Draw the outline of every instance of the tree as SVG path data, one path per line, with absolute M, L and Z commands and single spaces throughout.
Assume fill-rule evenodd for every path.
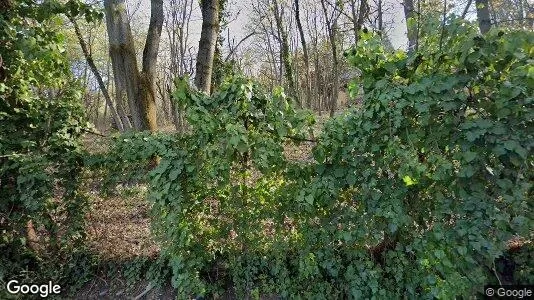
M 369 13 L 369 5 L 366 0 L 361 0 L 359 3 L 358 12 L 357 16 L 355 12 L 356 10 L 356 2 L 355 0 L 351 0 L 351 8 L 352 16 L 353 28 L 355 40 L 355 44 L 357 44 L 359 37 L 359 31 L 362 28 L 363 24 Z
M 491 26 L 491 20 L 489 11 L 489 7 L 488 0 L 476 0 L 475 3 L 476 3 L 477 17 L 479 25 L 480 32 L 483 34 L 487 33 L 490 30 Z
M 147 130 L 157 131 L 154 79 L 159 45 L 163 21 L 163 0 L 151 0 L 151 16 L 142 59 L 142 71 L 138 70 L 135 48 L 125 5 L 125 0 L 105 0 L 104 3 L 110 50 L 118 102 L 125 92 L 128 100 L 130 110 L 135 128 L 139 130 Z
M 116 125 L 119 131 L 124 131 L 125 129 L 129 129 L 129 122 L 127 118 L 122 120 L 121 119 L 115 107 L 100 73 L 94 62 L 94 60 L 83 37 L 75 18 L 69 15 L 68 17 L 72 24 L 73 24 L 75 33 L 87 63 L 89 67 L 93 73 L 97 81 L 99 87 L 103 95 L 107 105 L 111 113 L 112 118 Z
M 309 58 L 307 45 L 302 25 L 300 18 L 300 13 L 299 0 L 294 0 L 295 10 L 295 17 L 300 37 L 301 44 L 303 49 L 303 56 L 306 75 L 305 81 L 306 85 L 306 103 L 308 108 L 311 108 L 311 96 L 310 75 Z
M 417 44 L 417 33 L 416 29 L 414 25 L 414 17 L 415 13 L 414 8 L 414 4 L 413 0 L 405 0 L 404 3 L 404 12 L 407 29 L 408 45 L 408 51 L 411 52 L 415 50 L 416 52 Z
M 279 53 L 276 48 L 276 41 L 280 41 L 280 36 L 276 26 L 270 5 L 271 1 L 267 0 L 268 1 L 258 1 L 252 2 L 253 15 L 250 21 L 253 25 L 259 27 L 259 37 L 255 48 L 260 50 L 260 55 L 265 58 L 265 62 L 269 67 L 268 83 L 265 84 L 272 89 L 276 85 L 282 85 L 283 69 L 281 59 L 277 59 L 277 52 Z M 263 73 L 264 76 L 268 74 Z
M 202 0 L 200 3 L 202 14 L 202 28 L 197 58 L 196 67 L 195 85 L 196 85 L 198 89 L 210 95 L 211 84 L 213 71 L 213 63 L 218 34 L 219 34 L 219 15 L 220 5 L 219 0 Z
M 491 25 L 501 27 L 529 30 L 534 29 L 534 7 L 532 1 L 526 0 L 501 0 L 497 1 L 486 1 L 491 19 Z
M 284 12 L 277 0 L 273 0 L 274 17 L 275 19 L 277 29 L 279 33 L 280 51 L 280 57 L 283 64 L 284 70 L 284 75 L 289 91 L 289 95 L 298 102 L 296 91 L 295 83 L 293 75 L 293 67 L 291 61 L 288 37 L 288 33 L 285 27 L 283 22 Z
M 169 97 L 169 91 L 173 85 L 174 80 L 180 76 L 193 73 L 194 71 L 192 50 L 193 52 L 193 47 L 189 45 L 190 31 L 190 22 L 193 10 L 193 0 L 169 0 L 167 8 L 165 22 L 165 30 L 167 34 L 169 46 L 169 62 L 165 67 L 168 72 L 168 76 L 164 75 L 165 79 L 163 83 L 158 85 L 164 104 L 168 98 L 169 110 L 171 113 L 172 119 L 175 126 L 178 131 L 182 130 L 184 124 L 183 115 L 181 111 Z
M 326 7 L 325 0 L 321 0 L 323 11 L 325 18 L 329 40 L 331 48 L 333 68 L 332 70 L 333 82 L 332 93 L 330 107 L 330 116 L 332 117 L 336 109 L 338 99 L 339 91 L 339 66 L 337 44 L 337 35 L 338 31 L 337 24 L 340 13 L 338 10 L 337 5 L 335 6 L 330 14 L 329 13 Z

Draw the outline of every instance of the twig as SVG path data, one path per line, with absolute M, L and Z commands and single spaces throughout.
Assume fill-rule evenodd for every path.
M 495 275 L 499 282 L 499 285 L 502 286 L 502 283 L 499 276 L 498 275 L 497 271 L 496 270 L 495 261 L 493 261 L 493 271 Z
M 253 31 L 240 40 L 230 51 L 224 60 L 225 62 L 229 60 L 229 59 L 235 52 L 240 45 L 246 40 L 254 35 L 259 34 L 255 31 Z
M 87 129 L 83 129 L 84 132 L 99 136 L 104 137 L 108 137 L 108 136 L 97 132 L 91 131 Z
M 154 287 L 152 283 L 149 283 L 143 292 L 136 296 L 131 299 L 134 300 L 138 300 L 142 298 L 144 296 Z
M 287 136 L 287 135 L 283 137 L 294 140 L 299 141 L 309 142 L 316 143 L 318 142 L 317 139 L 309 138 L 305 138 L 294 136 Z M 266 131 L 273 134 L 278 134 L 274 131 L 270 130 Z
M 465 19 L 466 16 L 472 3 L 472 0 L 469 0 L 461 16 L 462 19 Z
M 285 137 L 293 140 L 306 142 L 317 143 L 318 141 L 316 139 L 304 138 L 293 136 L 285 136 Z

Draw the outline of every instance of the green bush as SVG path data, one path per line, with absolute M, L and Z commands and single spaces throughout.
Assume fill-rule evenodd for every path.
M 329 124 L 314 154 L 318 162 L 319 187 L 315 192 L 319 199 L 337 199 L 343 191 L 351 191 L 358 218 L 352 213 L 346 213 L 353 227 L 349 241 L 370 249 L 368 258 L 376 264 L 380 285 L 379 290 L 371 290 L 364 280 L 360 292 L 368 296 L 381 292 L 385 295 L 407 295 L 411 297 L 450 297 L 475 294 L 493 276 L 494 260 L 502 254 L 509 239 L 515 235 L 531 238 L 532 216 L 532 87 L 534 70 L 532 66 L 534 33 L 493 31 L 487 36 L 472 35 L 464 23 L 453 23 L 447 30 L 457 33 L 444 41 L 443 50 L 408 56 L 403 52 L 385 53 L 371 34 L 363 36 L 362 46 L 347 54 L 350 62 L 363 70 L 362 80 L 365 96 L 363 107 L 338 118 Z M 329 209 L 336 206 L 334 202 L 322 204 Z
M 164 155 L 160 164 L 151 174 L 151 194 L 154 231 L 173 270 L 173 284 L 184 299 L 192 295 L 221 295 L 226 288 L 239 296 L 277 295 L 286 298 L 448 298 L 478 294 L 485 283 L 492 282 L 496 258 L 502 255 L 508 240 L 514 236 L 531 237 L 532 219 L 532 91 L 534 69 L 532 65 L 534 33 L 528 32 L 492 32 L 485 36 L 476 35 L 469 25 L 452 19 L 439 51 L 435 47 L 410 56 L 402 52 L 386 53 L 375 36 L 363 33 L 359 47 L 346 55 L 351 63 L 362 71 L 361 83 L 365 92 L 363 106 L 330 120 L 313 151 L 316 163 L 308 164 L 287 161 L 282 152 L 283 141 L 301 139 L 312 119 L 294 110 L 291 101 L 278 89 L 271 98 L 249 81 L 233 78 L 211 97 L 192 91 L 185 81 L 179 81 L 174 96 L 186 110 L 192 132 L 180 147 Z
M 15 0 L 4 3 L 10 6 L 0 12 L 0 56 L 2 62 L 0 66 L 0 266 L 0 282 L 17 278 L 45 278 L 60 283 L 74 278 L 69 277 L 78 262 L 85 260 L 80 243 L 84 238 L 84 213 L 87 206 L 86 199 L 79 189 L 83 153 L 80 141 L 81 135 L 86 126 L 81 99 L 81 88 L 73 78 L 64 54 L 64 38 L 57 30 L 62 21 L 57 13 L 67 12 L 76 2 L 71 0 L 65 6 L 53 0 L 38 4 L 33 1 Z M 39 240 L 28 241 L 27 226 L 31 222 Z
M 84 164 L 89 172 L 88 177 L 99 180 L 99 191 L 103 194 L 110 194 L 115 192 L 115 188 L 119 185 L 147 184 L 147 173 L 155 166 L 154 158 L 160 156 L 167 156 L 169 152 L 172 152 L 182 147 L 181 137 L 177 134 L 159 133 L 146 132 L 128 132 L 98 141 L 101 143 L 106 143 L 108 150 L 101 152 L 88 154 L 84 158 Z

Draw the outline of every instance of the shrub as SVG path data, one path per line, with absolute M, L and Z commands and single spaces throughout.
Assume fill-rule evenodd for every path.
M 39 5 L 33 1 L 16 0 L 5 2 L 10 8 L 0 11 L 0 62 L 0 235 L 0 282 L 20 276 L 35 277 L 39 274 L 56 282 L 68 278 L 70 270 L 81 257 L 79 244 L 84 238 L 83 222 L 86 200 L 78 188 L 82 163 L 82 152 L 80 137 L 86 125 L 81 98 L 81 89 L 72 77 L 68 63 L 64 57 L 63 36 L 56 31 L 61 19 L 55 14 L 67 11 L 72 4 L 62 5 L 51 0 Z
M 402 52 L 385 53 L 371 34 L 364 35 L 361 47 L 347 54 L 349 61 L 363 71 L 362 80 L 365 96 L 363 107 L 338 118 L 329 124 L 315 152 L 318 165 L 318 187 L 314 194 L 316 198 L 333 200 L 321 205 L 329 210 L 338 205 L 336 200 L 345 192 L 350 192 L 356 212 L 341 214 L 352 227 L 348 241 L 368 249 L 366 258 L 374 263 L 373 270 L 379 274 L 380 287 L 374 291 L 365 280 L 359 279 L 364 295 L 377 294 L 417 297 L 450 297 L 475 294 L 488 279 L 486 270 L 494 270 L 494 260 L 502 254 L 508 240 L 515 235 L 530 237 L 532 225 L 531 179 L 532 175 L 532 67 L 528 65 L 533 55 L 531 47 L 534 36 L 531 32 L 509 32 L 495 31 L 486 36 L 471 34 L 466 24 L 454 22 L 448 29 L 456 34 L 444 41 L 444 50 L 409 56 Z
M 280 89 L 271 97 L 266 96 L 251 82 L 233 79 L 211 98 L 190 90 L 182 81 L 174 94 L 187 108 L 187 115 L 193 131 L 182 148 L 165 157 L 151 175 L 154 229 L 162 245 L 162 255 L 168 258 L 173 271 L 173 284 L 183 296 L 221 293 L 220 288 L 229 288 L 241 296 L 277 295 L 287 298 L 336 298 L 405 297 L 426 298 L 476 295 L 495 272 L 495 260 L 506 248 L 506 242 L 515 235 L 529 238 L 532 225 L 531 183 L 532 175 L 532 90 L 533 76 L 531 47 L 534 37 L 530 32 L 492 32 L 486 36 L 477 36 L 468 24 L 452 20 L 442 41 L 442 51 L 433 49 L 409 56 L 402 52 L 386 53 L 373 33 L 363 34 L 360 46 L 347 54 L 349 61 L 361 70 L 365 99 L 361 108 L 351 110 L 329 122 L 313 151 L 316 162 L 309 165 L 286 161 L 281 153 L 283 140 L 304 132 L 305 118 L 298 115 Z

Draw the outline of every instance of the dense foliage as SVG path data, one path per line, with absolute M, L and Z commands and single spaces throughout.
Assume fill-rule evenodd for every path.
M 485 283 L 495 281 L 495 259 L 501 256 L 512 236 L 530 238 L 532 224 L 532 132 L 533 34 L 526 32 L 493 32 L 483 37 L 476 34 L 467 23 L 452 20 L 438 46 L 408 57 L 404 52 L 386 53 L 378 39 L 371 34 L 364 34 L 358 48 L 347 54 L 349 61 L 361 70 L 365 96 L 363 105 L 335 118 L 328 123 L 314 150 L 315 163 L 305 164 L 285 161 L 282 150 L 283 141 L 303 133 L 306 118 L 298 115 L 280 89 L 268 98 L 250 82 L 236 79 L 227 83 L 211 98 L 190 90 L 183 82 L 179 82 L 174 96 L 185 106 L 192 133 L 179 148 L 168 152 L 151 175 L 154 229 L 173 270 L 173 283 L 182 296 L 220 293 L 220 288 L 232 287 L 239 297 L 274 294 L 291 298 L 358 298 L 385 297 L 434 298 L 477 294 Z
M 48 272 L 47 277 L 57 282 L 69 276 L 68 270 L 75 271 L 75 263 L 71 260 L 76 254 L 77 245 L 84 237 L 83 222 L 84 212 L 87 206 L 84 196 L 80 194 L 78 189 L 82 158 L 81 135 L 86 126 L 81 98 L 81 90 L 73 78 L 64 54 L 64 37 L 56 31 L 63 23 L 58 13 L 78 13 L 86 7 L 72 0 L 63 5 L 56 1 L 48 1 L 38 4 L 33 1 L 3 1 L 1 5 L 7 5 L 0 12 L 0 103 L 0 282 L 20 276 L 32 277 L 39 270 Z M 87 10 L 87 14 L 93 15 L 93 11 Z
M 385 51 L 380 37 L 362 31 L 358 46 L 345 54 L 349 63 L 362 73 L 349 87 L 352 93 L 364 89 L 363 103 L 329 120 L 317 141 L 306 136 L 315 121 L 310 113 L 295 109 L 295 104 L 280 87 L 268 94 L 253 81 L 236 76 L 223 80 L 223 73 L 216 76 L 216 90 L 211 97 L 192 89 L 187 78 L 176 79 L 172 98 L 179 109 L 186 112 L 188 128 L 184 134 L 128 133 L 114 136 L 108 150 L 87 155 L 82 151 L 80 137 L 87 129 L 80 101 L 81 92 L 64 57 L 64 38 L 55 30 L 63 23 L 59 14 L 85 15 L 89 22 L 100 14 L 77 1 L 44 1 L 18 0 L 5 2 L 11 7 L 0 14 L 0 97 L 0 282 L 51 270 L 40 277 L 63 284 L 65 279 L 81 279 L 88 269 L 79 267 L 84 238 L 84 214 L 88 204 L 79 185 L 88 174 L 102 183 L 102 191 L 111 192 L 118 184 L 149 183 L 153 232 L 161 247 L 161 257 L 147 269 L 158 280 L 172 270 L 172 283 L 181 298 L 202 296 L 215 297 L 228 293 L 238 298 L 268 296 L 293 299 L 368 298 L 450 298 L 475 296 L 485 283 L 532 283 L 532 243 L 522 247 L 522 240 L 532 240 L 533 123 L 534 33 L 495 30 L 481 37 L 471 24 L 449 17 L 439 35 L 425 35 L 415 53 Z M 315 144 L 312 161 L 293 161 L 286 158 L 284 146 L 302 142 Z M 136 281 L 146 266 L 145 257 L 125 271 L 128 281 Z M 510 278 L 499 278 L 509 260 L 520 264 Z
M 206 286 L 198 272 L 212 272 L 215 264 L 220 262 L 215 256 L 223 255 L 226 259 L 239 260 L 243 246 L 255 251 L 267 251 L 273 247 L 271 239 L 273 232 L 259 229 L 270 225 L 275 230 L 274 221 L 290 211 L 292 204 L 278 201 L 284 198 L 279 190 L 285 184 L 279 172 L 288 168 L 289 163 L 283 155 L 282 141 L 289 138 L 299 140 L 302 136 L 303 125 L 314 121 L 305 113 L 297 113 L 281 89 L 275 91 L 273 97 L 269 96 L 251 81 L 235 77 L 224 84 L 211 98 L 190 89 L 186 80 L 178 81 L 174 98 L 186 108 L 189 123 L 192 127 L 192 133 L 184 142 L 183 147 L 163 157 L 161 163 L 151 174 L 154 225 L 155 233 L 162 243 L 163 257 L 168 257 L 174 271 L 173 284 L 182 296 L 191 293 L 203 294 L 218 284 L 224 284 L 223 280 L 232 278 L 230 273 L 225 276 L 213 275 L 211 286 Z M 240 271 L 225 268 L 223 272 L 234 271 L 239 277 Z M 237 276 L 235 284 L 243 284 Z

